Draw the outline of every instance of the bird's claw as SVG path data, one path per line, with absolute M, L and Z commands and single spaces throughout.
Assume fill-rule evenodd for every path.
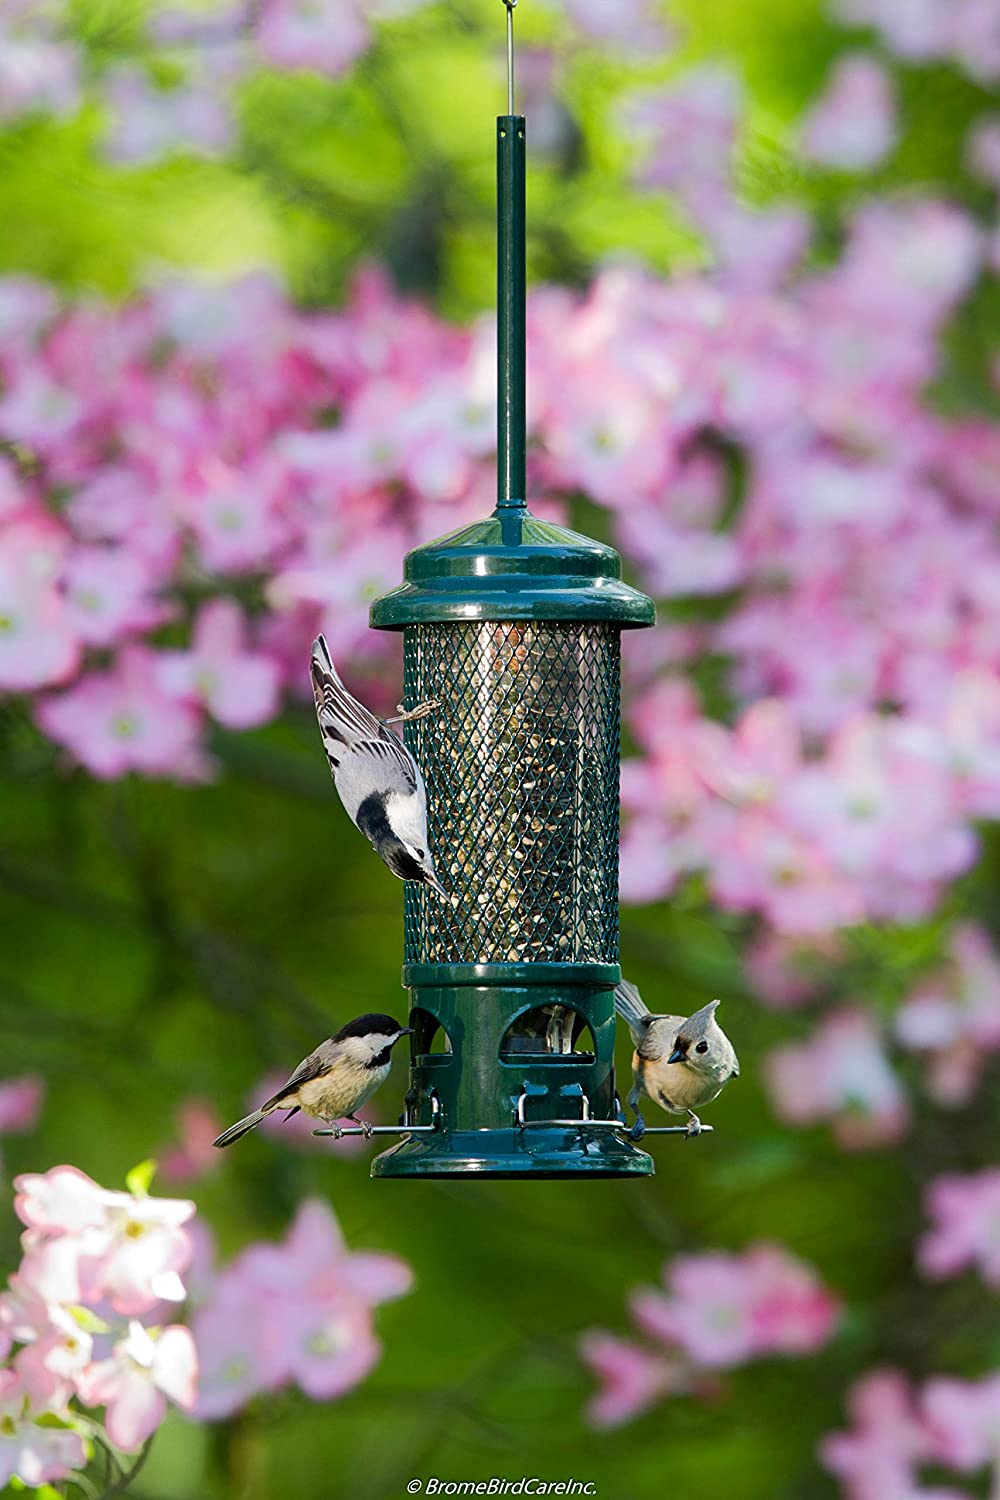
M 412 722 L 426 717 L 438 710 L 442 705 L 442 700 L 429 700 L 409 710 L 405 709 L 403 704 L 398 704 L 396 714 L 381 721 L 387 725 L 391 724 Z
M 629 1140 L 633 1142 L 639 1142 L 643 1137 L 647 1128 L 644 1120 L 637 1110 L 635 1122 L 629 1134 Z
M 687 1126 L 685 1138 L 690 1139 L 699 1135 L 702 1133 L 703 1127 L 699 1118 L 692 1113 Z
M 373 1137 L 373 1125 L 367 1121 L 360 1121 L 363 1137 L 366 1141 L 370 1141 Z

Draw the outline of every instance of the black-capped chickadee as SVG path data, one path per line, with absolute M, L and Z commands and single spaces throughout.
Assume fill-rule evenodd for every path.
M 256 1127 L 266 1116 L 279 1109 L 288 1109 L 288 1119 L 300 1109 L 307 1115 L 330 1124 L 347 1117 L 364 1126 L 365 1122 L 356 1120 L 356 1113 L 380 1087 L 389 1074 L 392 1048 L 402 1036 L 412 1034 L 412 1028 L 402 1027 L 387 1014 L 374 1013 L 364 1015 L 342 1027 L 335 1036 L 325 1041 L 301 1062 L 283 1087 L 260 1107 L 224 1131 L 213 1143 L 217 1148 L 228 1146 Z
M 719 1096 L 728 1079 L 739 1076 L 739 1064 L 732 1045 L 713 1017 L 720 1001 L 714 1000 L 687 1018 L 675 1015 L 651 1015 L 635 986 L 623 979 L 615 991 L 615 1008 L 627 1023 L 636 1048 L 633 1057 L 633 1086 L 626 1100 L 636 1116 L 631 1139 L 639 1140 L 646 1128 L 638 1107 L 643 1094 L 671 1113 L 689 1115 L 688 1135 L 697 1135 L 703 1127 L 695 1111 Z
M 320 635 L 312 647 L 311 672 L 318 718 L 334 784 L 347 813 L 392 872 L 399 878 L 426 884 L 445 899 L 449 898 L 435 871 L 428 846 L 426 794 L 421 772 L 409 751 L 391 730 L 347 691 L 335 670 L 324 636 Z M 422 716 L 438 705 L 424 705 L 398 717 L 404 719 Z

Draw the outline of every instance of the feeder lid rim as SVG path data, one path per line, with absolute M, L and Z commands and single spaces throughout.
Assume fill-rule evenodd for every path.
M 653 601 L 621 581 L 621 560 L 614 548 L 519 509 L 499 508 L 492 516 L 459 529 L 409 552 L 404 561 L 404 583 L 372 603 L 371 623 L 374 628 L 397 629 L 416 623 L 518 619 L 561 621 L 606 621 L 626 628 L 652 625 L 656 619 Z

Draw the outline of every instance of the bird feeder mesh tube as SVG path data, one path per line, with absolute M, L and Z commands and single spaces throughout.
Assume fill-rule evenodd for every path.
M 618 877 L 620 716 L 620 630 L 602 622 L 467 622 L 416 624 L 404 630 L 404 683 L 406 704 L 440 699 L 436 713 L 406 725 L 405 738 L 422 769 L 427 789 L 429 839 L 436 867 L 453 900 L 447 904 L 424 886 L 408 882 L 405 893 L 405 957 L 409 964 L 585 963 L 616 964 L 618 957 Z

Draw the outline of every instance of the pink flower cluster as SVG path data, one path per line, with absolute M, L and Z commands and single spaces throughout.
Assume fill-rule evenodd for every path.
M 294 1382 L 311 1400 L 333 1400 L 360 1382 L 378 1361 L 381 1348 L 373 1330 L 373 1308 L 412 1289 L 410 1267 L 393 1255 L 348 1251 L 330 1208 L 319 1199 L 304 1201 L 283 1243 L 253 1245 L 218 1272 L 211 1268 L 211 1249 L 203 1241 L 197 1307 L 191 1324 L 200 1357 L 201 1375 L 196 1416 L 211 1422 L 231 1415 L 259 1391 L 275 1391 Z
M 889 50 L 899 59 L 918 64 L 941 60 L 953 61 L 978 83 L 988 84 L 1000 78 L 1000 21 L 995 0 L 889 0 L 833 0 L 831 10 L 836 17 L 848 25 L 874 27 Z
M 597 1329 L 585 1333 L 580 1340 L 581 1356 L 602 1384 L 587 1408 L 590 1422 L 597 1427 L 617 1426 L 635 1418 L 665 1396 L 701 1389 L 713 1373 L 772 1355 L 803 1356 L 822 1348 L 833 1334 L 840 1316 L 840 1305 L 811 1268 L 778 1245 L 759 1244 L 740 1254 L 715 1252 L 677 1257 L 664 1267 L 664 1289 L 636 1288 L 629 1301 L 633 1322 L 647 1341 L 644 1345 Z
M 427 0 L 266 0 L 259 6 L 239 1 L 199 16 L 189 9 L 162 4 L 150 8 L 147 23 L 151 57 L 137 61 L 130 57 L 95 70 L 93 93 L 106 112 L 105 146 L 110 160 L 129 165 L 151 162 L 178 151 L 217 156 L 236 144 L 235 95 L 247 75 L 262 68 L 289 71 L 305 69 L 336 79 L 372 47 L 375 37 L 372 23 L 421 8 Z M 30 113 L 73 114 L 84 103 L 85 46 L 72 38 L 72 7 L 64 0 L 11 0 L 5 7 L 0 40 L 0 121 Z M 164 81 L 163 70 L 147 65 L 156 60 L 169 63 L 170 81 Z
M 215 1268 L 211 1236 L 190 1202 L 148 1196 L 137 1168 L 130 1192 L 106 1191 L 73 1166 L 17 1177 L 15 1208 L 27 1231 L 22 1235 L 23 1257 L 0 1302 L 0 1487 L 14 1474 L 29 1487 L 58 1480 L 87 1463 L 92 1437 L 102 1429 L 115 1447 L 134 1452 L 155 1433 L 171 1404 L 209 1421 L 233 1414 L 257 1391 L 273 1391 L 293 1381 L 313 1400 L 332 1400 L 362 1380 L 381 1356 L 371 1314 L 376 1306 L 411 1289 L 411 1270 L 396 1256 L 348 1251 L 331 1210 L 319 1200 L 305 1201 L 282 1244 L 254 1244 L 221 1270 Z M 187 1305 L 186 1323 L 176 1316 Z
M 992 1475 L 993 1494 L 1000 1479 L 1000 1446 L 996 1440 L 1000 1417 L 1000 1376 L 992 1375 L 977 1381 L 934 1375 L 915 1391 L 901 1373 L 890 1368 L 870 1371 L 854 1385 L 847 1400 L 852 1429 L 825 1437 L 819 1453 L 826 1468 L 840 1480 L 845 1500 L 969 1500 L 969 1490 L 924 1483 L 920 1471 L 925 1468 L 946 1469 L 967 1477 L 986 1471 Z
M 975 810 L 985 816 L 995 804 L 999 784 L 987 787 L 957 771 L 957 722 L 970 700 L 987 713 L 993 697 L 1000 709 L 1000 683 L 984 674 L 959 676 L 950 690 L 942 718 L 889 716 L 867 709 L 852 714 L 829 734 L 823 754 L 810 753 L 802 711 L 786 698 L 763 698 L 746 711 L 731 730 L 702 717 L 690 688 L 669 679 L 638 696 L 631 721 L 644 760 L 625 766 L 623 801 L 634 817 L 623 842 L 623 887 L 626 899 L 648 900 L 669 890 L 683 874 L 705 868 L 713 895 L 723 907 L 759 913 L 781 934 L 816 936 L 870 918 L 907 921 L 932 909 L 942 885 L 972 864 L 977 848 L 970 822 Z
M 658 594 L 714 592 L 742 583 L 746 596 L 719 625 L 665 651 L 723 650 L 733 659 L 733 690 L 758 701 L 730 731 L 702 716 L 694 697 L 666 680 L 636 700 L 632 722 L 646 760 L 626 770 L 626 805 L 642 813 L 624 839 L 624 886 L 632 900 L 664 895 L 685 872 L 706 867 L 720 904 L 763 914 L 784 932 L 820 932 L 868 916 L 918 916 L 976 855 L 971 819 L 994 814 L 1000 798 L 1000 696 L 989 629 L 995 546 L 985 519 L 958 510 L 913 469 L 914 442 L 876 468 L 836 457 L 831 436 L 802 432 L 803 381 L 822 346 L 822 325 L 783 302 L 730 295 L 706 284 L 666 287 L 633 272 L 608 272 L 583 302 L 549 291 L 532 301 L 537 489 L 583 490 L 609 507 L 623 543 Z M 233 728 L 263 722 L 277 711 L 283 685 L 300 686 L 307 638 L 321 624 L 338 652 L 357 658 L 386 649 L 364 627 L 367 600 L 396 579 L 406 545 L 485 509 L 492 439 L 488 327 L 469 335 L 444 327 L 368 274 L 344 315 L 297 316 L 269 284 L 252 280 L 218 292 L 172 285 L 119 313 L 82 307 L 54 319 L 41 291 L 12 288 L 0 428 L 33 459 L 30 473 L 6 470 L 0 681 L 11 691 L 41 690 L 85 669 L 68 691 L 39 698 L 39 723 L 96 774 L 207 774 L 201 738 L 206 715 Z M 231 598 L 202 605 L 186 652 L 151 650 L 147 637 L 180 612 L 176 590 L 189 576 L 230 590 L 246 575 L 264 574 L 268 613 L 251 623 Z M 686 448 L 709 425 L 760 449 L 758 474 L 733 532 L 714 530 L 724 501 L 719 464 Z M 898 288 L 909 235 L 937 228 L 965 255 L 967 225 L 941 208 L 899 210 L 858 230 Z M 826 425 L 876 418 L 871 396 L 846 404 L 841 365 L 814 392 Z M 935 423 L 932 461 L 940 467 L 962 444 Z M 61 519 L 43 506 L 47 488 L 71 490 Z M 917 282 L 899 327 L 912 344 Z M 889 450 L 903 421 L 899 410 L 878 439 Z M 831 312 L 831 338 L 847 334 L 840 311 Z M 86 373 L 97 364 L 110 371 L 97 389 Z M 971 256 L 955 271 L 962 286 L 976 263 Z M 948 277 L 935 254 L 932 277 Z
M 868 53 L 861 52 L 844 56 L 838 60 L 825 92 L 813 105 L 802 127 L 802 147 L 805 155 L 820 164 L 847 171 L 866 171 L 878 166 L 893 148 L 897 134 L 892 80 L 886 70 Z
M 785 1122 L 799 1126 L 830 1120 L 838 1143 L 849 1150 L 895 1143 L 904 1135 L 909 1122 L 908 1097 L 884 1050 L 878 1027 L 869 1013 L 860 1009 L 840 1009 L 823 1020 L 809 1040 L 777 1047 L 765 1060 L 766 1079 L 777 1112 Z
M 183 1325 L 166 1321 L 186 1297 L 182 1276 L 192 1256 L 187 1226 L 195 1211 L 192 1203 L 103 1189 L 74 1167 L 63 1166 L 17 1178 L 15 1208 L 25 1226 L 22 1261 L 0 1298 L 0 1344 L 9 1361 L 0 1373 L 0 1483 L 14 1475 L 30 1486 L 61 1479 L 86 1463 L 94 1408 L 103 1408 L 108 1439 L 119 1448 L 132 1451 L 146 1441 L 163 1421 L 169 1402 L 191 1410 L 196 1393 L 197 1357 L 191 1334 Z
M 177 153 L 217 156 L 236 145 L 239 90 L 249 76 L 264 70 L 315 73 L 332 80 L 342 78 L 376 43 L 379 25 L 423 9 L 428 0 L 234 0 L 201 13 L 169 3 L 153 4 L 146 15 L 147 56 L 131 56 L 88 70 L 85 38 L 73 39 L 73 11 L 67 0 L 8 0 L 0 28 L 0 122 L 29 114 L 73 115 L 90 92 L 105 112 L 104 144 L 109 161 L 128 166 L 143 165 Z M 600 0 L 550 0 L 582 42 L 641 54 L 662 49 L 670 37 L 658 18 L 656 0 L 621 0 L 612 8 Z
M 74 113 L 81 103 L 81 61 L 78 49 L 63 36 L 54 7 L 40 5 L 37 0 L 6 0 L 0 20 L 0 126 L 25 114 L 46 113 L 57 117 Z
M 889 1052 L 889 1042 L 926 1060 L 925 1087 L 933 1102 L 950 1110 L 971 1103 L 990 1059 L 1000 1051 L 1000 960 L 986 931 L 972 922 L 959 922 L 946 936 L 946 962 L 913 989 L 896 1012 L 889 1029 L 861 1005 L 844 1005 L 822 1017 L 808 1039 L 778 1047 L 765 1060 L 765 1078 L 776 1111 L 790 1126 L 829 1121 L 841 1146 L 854 1149 L 895 1144 L 905 1135 L 912 1113 L 909 1094 Z M 799 944 L 771 933 L 752 947 L 746 964 L 752 985 L 774 1008 L 794 1008 L 817 997 L 820 971 L 828 981 L 844 956 L 831 941 L 819 946 Z
M 1000 962 L 987 932 L 976 924 L 960 923 L 950 933 L 947 962 L 910 994 L 895 1017 L 895 1031 L 902 1046 L 927 1058 L 927 1088 L 936 1103 L 954 1108 L 971 1100 L 989 1058 L 1000 1050 Z
M 933 1102 L 948 1109 L 965 1106 L 973 1098 L 986 1067 L 1000 1049 L 1000 961 L 985 930 L 968 922 L 957 924 L 947 935 L 947 961 L 914 988 L 895 1012 L 890 1030 L 861 1005 L 845 1005 L 824 1015 L 806 1039 L 777 1046 L 765 1059 L 765 1078 L 776 1112 L 788 1123 L 801 1126 L 828 1120 L 840 1145 L 852 1149 L 894 1144 L 904 1135 L 911 1117 L 911 1101 L 888 1050 L 890 1040 L 926 1061 L 925 1087 Z M 791 1009 L 816 997 L 820 970 L 826 979 L 835 974 L 842 954 L 830 943 L 812 948 L 769 934 L 751 949 L 747 967 L 752 986 L 774 1006 Z

